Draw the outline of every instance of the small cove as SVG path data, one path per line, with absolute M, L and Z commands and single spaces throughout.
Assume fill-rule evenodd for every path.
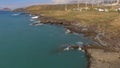
M 34 26 L 28 25 L 32 23 L 30 20 L 32 18 L 28 15 L 23 14 L 25 15 L 11 16 L 16 13 L 12 12 L 5 12 L 1 11 L 0 14 L 0 61 L 0 67 L 3 68 L 86 68 L 87 66 L 87 60 L 85 55 L 86 54 L 80 51 L 75 51 L 57 52 L 57 50 L 58 48 L 65 44 L 75 44 L 79 42 L 83 42 L 84 44 L 88 44 L 92 41 L 90 41 L 81 34 L 82 35 L 66 34 L 65 33 L 65 29 L 61 26 L 52 25 L 46 24 L 39 26 Z

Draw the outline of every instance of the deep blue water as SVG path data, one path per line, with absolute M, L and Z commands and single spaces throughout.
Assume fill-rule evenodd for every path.
M 0 11 L 0 68 L 86 68 L 87 64 L 87 60 L 84 53 L 80 51 L 74 51 L 58 52 L 57 49 L 62 46 L 60 45 L 67 44 L 74 44 L 78 42 L 82 42 L 86 44 L 90 42 L 90 41 L 86 39 L 83 35 L 65 34 L 65 29 L 61 26 L 52 25 L 48 25 L 34 26 L 28 25 L 32 23 L 30 20 L 31 17 L 28 15 L 22 15 L 14 16 L 12 15 L 16 13 L 14 12 L 6 12 Z

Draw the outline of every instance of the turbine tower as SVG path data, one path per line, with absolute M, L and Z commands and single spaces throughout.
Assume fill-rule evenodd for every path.
M 77 0 L 77 5 L 79 11 L 80 8 L 80 2 L 81 1 Z

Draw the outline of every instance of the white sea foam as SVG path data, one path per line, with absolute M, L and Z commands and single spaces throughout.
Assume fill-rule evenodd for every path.
M 65 34 L 69 34 L 71 32 L 68 28 L 65 32 Z
M 80 51 L 83 49 L 80 47 L 77 49 Z
M 32 19 L 36 19 L 40 17 L 38 16 L 33 16 Z
M 19 13 L 15 14 L 12 14 L 12 16 L 17 16 L 21 14 Z
M 70 48 L 68 47 L 63 50 L 66 51 L 70 50 Z
M 40 24 L 36 24 L 36 26 L 43 25 L 43 23 L 38 23 Z

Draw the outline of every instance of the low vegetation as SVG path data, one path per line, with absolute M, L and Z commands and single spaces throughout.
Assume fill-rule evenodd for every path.
M 105 7 L 101 6 L 101 9 L 104 9 L 105 8 L 109 10 L 108 12 L 98 12 L 100 11 L 93 9 L 96 8 L 100 8 L 100 5 L 99 7 L 97 6 L 92 7 L 91 5 L 88 5 L 89 8 L 91 8 L 86 11 L 85 9 L 85 5 L 83 4 L 80 5 L 80 10 L 82 7 L 82 11 L 77 10 L 77 5 L 73 4 L 74 5 L 68 5 L 68 11 L 65 11 L 65 5 L 39 5 L 28 7 L 26 9 L 28 12 L 39 15 L 40 14 L 44 15 L 45 16 L 52 17 L 58 19 L 64 19 L 70 21 L 77 21 L 81 23 L 98 24 L 105 23 L 109 22 L 113 20 L 117 17 L 119 16 L 118 12 L 114 12 L 110 11 L 113 9 L 113 7 Z M 115 9 L 115 6 L 114 8 Z

